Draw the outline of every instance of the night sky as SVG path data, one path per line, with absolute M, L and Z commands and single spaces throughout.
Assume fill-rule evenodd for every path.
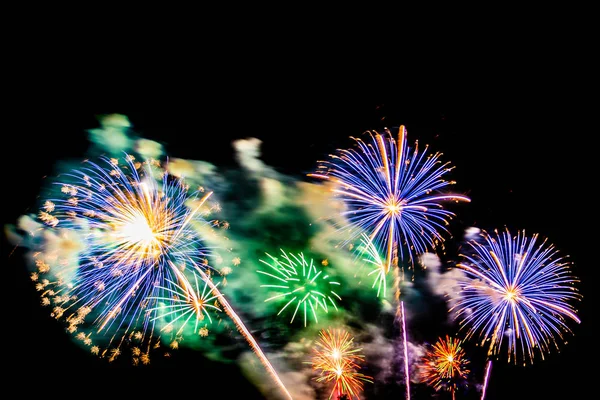
M 508 365 L 504 359 L 495 361 L 486 399 L 581 398 L 591 389 L 594 352 L 592 333 L 592 291 L 597 261 L 592 255 L 590 224 L 594 223 L 593 180 L 587 179 L 594 153 L 590 140 L 597 130 L 585 121 L 590 111 L 582 106 L 566 78 L 555 83 L 541 81 L 516 84 L 507 76 L 480 84 L 475 78 L 464 87 L 459 83 L 469 75 L 464 73 L 453 86 L 423 85 L 420 97 L 411 98 L 399 89 L 384 100 L 296 86 L 260 93 L 259 83 L 248 91 L 245 87 L 214 99 L 202 96 L 204 102 L 178 100 L 175 105 L 167 96 L 156 96 L 154 104 L 140 103 L 116 92 L 114 105 L 106 95 L 99 106 L 84 108 L 62 107 L 49 101 L 21 108 L 12 119 L 19 122 L 8 132 L 10 145 L 4 147 L 3 223 L 14 223 L 19 215 L 35 211 L 36 199 L 43 176 L 52 176 L 56 160 L 82 158 L 88 146 L 85 130 L 99 126 L 95 115 L 117 112 L 128 116 L 137 134 L 164 143 L 167 154 L 182 158 L 199 159 L 225 166 L 234 164 L 232 139 L 256 137 L 262 140 L 262 160 L 279 171 L 302 180 L 329 152 L 352 145 L 348 137 L 372 129 L 405 125 L 411 145 L 416 140 L 444 153 L 443 160 L 452 162 L 456 190 L 471 197 L 471 203 L 458 209 L 449 229 L 458 238 L 466 227 L 522 229 L 546 237 L 574 263 L 573 273 L 582 280 L 578 287 L 584 299 L 578 306 L 581 324 L 570 323 L 575 336 L 567 336 L 568 343 L 529 367 Z M 12 292 L 5 306 L 3 364 L 16 376 L 24 375 L 32 387 L 19 387 L 12 378 L 7 381 L 8 391 L 14 387 L 24 393 L 69 393 L 75 389 L 79 398 L 96 393 L 134 396 L 169 395 L 180 397 L 205 397 L 207 385 L 218 389 L 223 398 L 262 398 L 256 388 L 239 373 L 235 364 L 218 364 L 205 361 L 200 353 L 184 349 L 176 350 L 170 360 L 159 360 L 146 367 L 114 366 L 89 354 L 74 344 L 61 323 L 53 320 L 41 306 L 24 264 L 21 249 L 13 250 L 3 241 L 4 284 Z M 448 239 L 450 256 L 456 243 Z M 111 387 L 118 381 L 122 389 Z M 439 398 L 451 398 L 445 392 Z

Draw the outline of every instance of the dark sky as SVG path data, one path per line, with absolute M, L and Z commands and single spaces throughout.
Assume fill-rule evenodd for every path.
M 263 140 L 263 160 L 282 172 L 301 178 L 329 153 L 350 144 L 348 137 L 370 129 L 406 125 L 410 140 L 429 144 L 456 167 L 452 174 L 458 190 L 467 193 L 473 201 L 454 221 L 456 231 L 473 225 L 490 230 L 505 226 L 547 236 L 563 254 L 571 256 L 584 298 L 579 308 L 582 325 L 571 324 L 576 335 L 546 360 L 528 367 L 510 366 L 503 360 L 495 362 L 487 399 L 559 398 L 559 394 L 581 399 L 592 387 L 591 369 L 585 363 L 593 362 L 591 290 L 596 268 L 588 225 L 593 223 L 595 202 L 592 193 L 596 178 L 589 179 L 595 151 L 591 140 L 598 130 L 589 122 L 592 110 L 577 94 L 581 83 L 576 78 L 544 79 L 534 74 L 534 67 L 526 74 L 472 75 L 465 73 L 430 82 L 409 92 L 399 89 L 375 99 L 311 85 L 296 84 L 264 91 L 258 81 L 248 87 L 235 87 L 215 98 L 196 92 L 198 98 L 170 100 L 170 92 L 148 97 L 156 101 L 138 101 L 127 97 L 128 89 L 114 90 L 114 103 L 105 91 L 101 104 L 94 107 L 72 107 L 53 102 L 46 97 L 18 109 L 5 146 L 3 223 L 13 223 L 18 216 L 33 210 L 42 177 L 53 173 L 54 161 L 65 158 L 81 159 L 88 145 L 84 130 L 97 127 L 96 114 L 117 112 L 128 115 L 136 130 L 141 136 L 163 142 L 169 154 L 180 158 L 202 159 L 224 165 L 233 163 L 231 141 L 236 138 L 257 137 Z M 40 383 L 39 387 L 25 388 L 9 380 L 8 385 L 19 390 L 60 391 L 71 387 L 110 394 L 110 382 L 124 382 L 121 394 L 142 395 L 165 393 L 180 396 L 185 389 L 203 392 L 204 384 L 219 388 L 224 396 L 235 391 L 242 398 L 260 398 L 255 389 L 236 373 L 235 365 L 207 365 L 194 352 L 179 350 L 177 363 L 135 369 L 110 367 L 79 349 L 40 305 L 17 249 L 11 257 L 3 241 L 2 264 L 6 267 L 4 284 L 12 291 L 3 325 L 5 336 L 3 355 L 4 365 Z M 88 376 L 86 385 L 74 377 L 83 372 Z

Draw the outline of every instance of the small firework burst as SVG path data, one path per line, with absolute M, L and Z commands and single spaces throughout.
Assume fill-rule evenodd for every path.
M 312 315 L 313 319 L 318 323 L 317 312 L 321 308 L 326 314 L 329 310 L 328 303 L 338 310 L 334 298 L 341 301 L 341 297 L 334 291 L 341 285 L 336 281 L 311 259 L 307 259 L 303 253 L 293 254 L 281 250 L 281 259 L 265 253 L 269 257 L 269 261 L 259 260 L 270 269 L 266 271 L 256 271 L 274 283 L 260 285 L 280 293 L 266 299 L 265 302 L 276 300 L 284 304 L 277 315 L 279 315 L 292 304 L 296 305 L 292 314 L 290 322 L 292 324 L 299 309 L 304 317 L 304 327 L 307 323 L 308 315 Z
M 140 356 L 140 361 L 141 359 L 142 364 L 146 365 L 150 364 L 150 357 L 148 353 L 145 353 Z
M 156 316 L 152 321 L 158 320 L 167 321 L 165 327 L 172 329 L 174 325 L 180 325 L 176 335 L 180 335 L 190 320 L 194 318 L 194 324 L 193 333 L 198 332 L 198 325 L 206 316 L 211 323 L 212 321 L 209 310 L 220 311 L 222 309 L 210 303 L 219 297 L 219 294 L 214 294 L 214 290 L 208 286 L 208 277 L 204 281 L 201 276 L 200 280 L 204 285 L 199 284 L 198 274 L 194 273 L 194 281 L 193 285 L 178 272 L 181 276 L 178 282 L 174 282 L 168 281 L 170 287 L 162 287 L 165 295 L 158 297 L 151 297 L 150 300 L 156 300 L 158 305 L 148 311 L 152 312 L 156 312 Z M 180 270 L 174 268 L 175 272 Z M 219 285 L 216 283 L 215 288 Z
M 353 337 L 346 331 L 340 329 L 328 330 L 319 331 L 319 339 L 317 340 L 313 349 L 313 355 L 310 363 L 314 371 L 319 374 L 315 381 L 328 383 L 333 381 L 333 387 L 328 399 L 330 399 L 335 395 L 338 399 L 345 395 L 349 398 L 359 398 L 359 394 L 363 388 L 363 382 L 372 382 L 370 377 L 358 372 L 360 369 L 360 363 L 364 362 L 364 356 L 358 352 L 362 350 L 354 346 Z
M 421 375 L 424 382 L 431 386 L 437 391 L 443 389 L 450 391 L 454 394 L 460 384 L 465 382 L 469 371 L 467 368 L 469 360 L 465 358 L 465 353 L 460 340 L 446 336 L 445 340 L 441 338 L 428 350 L 423 358 L 423 362 L 421 366 Z
M 46 200 L 43 207 L 45 211 L 49 213 L 53 212 L 55 208 L 55 204 L 51 201 L 50 200 Z
M 50 270 L 50 266 L 42 260 L 39 260 L 39 259 L 35 261 L 36 265 L 38 268 L 39 273 L 46 273 Z

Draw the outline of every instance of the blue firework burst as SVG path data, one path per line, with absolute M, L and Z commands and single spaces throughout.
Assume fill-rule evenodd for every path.
M 350 241 L 366 231 L 376 247 L 385 253 L 388 271 L 397 251 L 402 260 L 406 253 L 412 265 L 414 255 L 422 253 L 444 240 L 442 235 L 449 220 L 454 214 L 441 206 L 443 201 L 471 201 L 466 196 L 447 193 L 443 190 L 454 182 L 443 180 L 444 175 L 451 170 L 449 163 L 440 163 L 440 153 L 429 153 L 427 146 L 424 151 L 419 152 L 417 142 L 413 150 L 408 146 L 405 127 L 400 126 L 397 141 L 388 129 L 383 133 L 369 132 L 369 140 L 365 141 L 355 137 L 356 147 L 348 150 L 339 150 L 337 155 L 332 155 L 330 161 L 324 161 L 320 163 L 318 172 L 309 176 L 328 180 L 334 183 L 334 192 L 344 203 L 346 208 L 342 214 L 349 222 L 348 231 Z
M 523 230 L 513 237 L 507 229 L 501 233 L 490 234 L 482 232 L 481 237 L 468 241 L 462 262 L 457 266 L 465 271 L 468 279 L 461 283 L 461 295 L 452 309 L 460 320 L 461 327 L 468 328 L 467 338 L 478 334 L 482 345 L 489 341 L 488 355 L 497 354 L 506 342 L 508 359 L 533 361 L 536 348 L 542 358 L 552 345 L 558 348 L 558 339 L 564 339 L 564 333 L 570 332 L 566 320 L 580 321 L 571 302 L 581 299 L 574 284 L 578 281 L 570 273 L 569 265 L 559 254 L 555 247 L 544 240 L 538 245 L 538 234 L 528 238 Z
M 119 165 L 119 160 L 104 158 L 99 165 L 88 161 L 83 168 L 61 175 L 63 182 L 58 183 L 63 194 L 47 201 L 40 215 L 45 222 L 60 232 L 76 232 L 83 242 L 73 271 L 60 271 L 61 276 L 69 276 L 57 291 L 63 300 L 59 311 L 84 309 L 87 315 L 93 310 L 94 323 L 99 333 L 137 330 L 144 333 L 152 323 L 151 312 L 157 299 L 173 307 L 178 304 L 172 293 L 191 286 L 182 270 L 204 267 L 207 252 L 194 228 L 207 222 L 202 217 L 204 204 L 210 193 L 200 197 L 198 193 L 189 191 L 183 180 L 171 176 L 158 166 L 157 161 L 137 163 L 132 156 L 126 156 L 126 162 Z

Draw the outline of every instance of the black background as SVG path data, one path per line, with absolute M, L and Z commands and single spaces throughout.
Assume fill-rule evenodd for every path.
M 586 398 L 595 387 L 592 376 L 594 357 L 592 304 L 597 262 L 592 253 L 596 215 L 594 194 L 597 123 L 593 118 L 597 110 L 588 99 L 591 81 L 587 47 L 563 40 L 559 34 L 546 40 L 512 41 L 504 46 L 501 40 L 456 46 L 461 40 L 440 39 L 426 49 L 427 62 L 417 55 L 414 68 L 402 68 L 411 61 L 395 46 L 371 63 L 352 53 L 348 64 L 325 66 L 320 58 L 306 59 L 292 55 L 272 63 L 258 62 L 259 55 L 234 58 L 200 57 L 200 61 L 171 65 L 168 70 L 128 66 L 128 58 L 110 58 L 110 52 L 99 51 L 93 58 L 74 62 L 68 72 L 56 70 L 43 71 L 31 66 L 31 73 L 19 74 L 13 105 L 5 118 L 3 141 L 3 223 L 14 223 L 19 215 L 32 211 L 43 177 L 52 174 L 56 159 L 80 159 L 89 145 L 84 130 L 97 127 L 96 114 L 125 113 L 141 136 L 163 142 L 169 155 L 182 158 L 201 159 L 225 165 L 234 163 L 231 140 L 253 136 L 263 140 L 263 160 L 280 171 L 301 178 L 332 150 L 351 144 L 347 137 L 371 129 L 406 125 L 410 142 L 428 143 L 456 167 L 451 176 L 458 182 L 457 189 L 473 199 L 453 221 L 454 234 L 466 227 L 525 229 L 545 236 L 573 260 L 575 274 L 581 278 L 580 326 L 572 323 L 574 334 L 560 350 L 529 367 L 507 365 L 502 361 L 495 362 L 487 399 Z M 207 364 L 199 354 L 181 349 L 172 361 L 139 368 L 115 367 L 91 356 L 72 343 L 61 324 L 47 316 L 29 279 L 19 251 L 3 242 L 4 287 L 9 291 L 4 301 L 2 362 L 6 369 L 6 388 L 26 394 L 60 393 L 84 396 L 92 394 L 127 396 L 200 396 L 215 388 L 221 397 L 260 398 L 258 391 L 240 375 L 235 365 Z M 90 62 L 105 64 L 111 75 L 104 68 L 86 69 Z

